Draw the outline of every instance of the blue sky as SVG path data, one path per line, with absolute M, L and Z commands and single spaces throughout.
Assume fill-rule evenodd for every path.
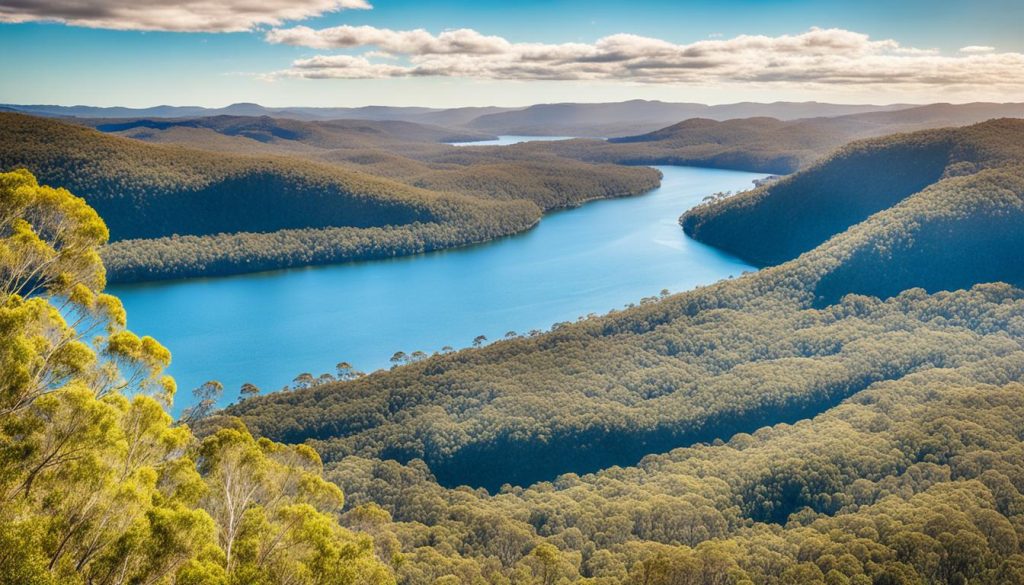
M 25 21 L 0 24 L 0 64 L 8 74 L 0 85 L 0 102 L 145 106 L 160 104 L 220 106 L 244 100 L 270 105 L 356 106 L 369 104 L 446 106 L 471 105 L 520 105 L 551 101 L 601 101 L 639 98 L 720 103 L 746 100 L 769 101 L 778 99 L 859 102 L 1011 100 L 1024 102 L 1024 73 L 1016 73 L 1024 48 L 1024 2 L 1017 0 L 865 0 L 858 2 L 791 0 L 647 1 L 457 1 L 369 0 L 372 9 L 346 9 L 307 18 L 249 23 L 252 14 L 233 15 L 232 0 L 194 0 L 223 18 L 207 28 L 240 28 L 244 32 L 171 32 L 155 30 L 110 30 L 114 28 L 195 28 L 195 24 L 143 19 L 119 4 L 133 0 L 85 0 L 98 14 L 94 19 L 63 25 L 65 0 L 40 0 L 36 13 L 21 13 L 0 1 L 0 20 Z M 435 37 L 450 29 L 470 29 L 482 37 L 500 37 L 499 49 L 405 49 L 399 40 L 385 54 L 373 43 L 341 44 L 323 30 L 358 26 L 361 37 L 373 38 L 381 28 L 397 33 L 422 28 Z M 826 51 L 815 47 L 798 56 L 785 39 L 795 37 L 801 46 L 818 47 L 821 35 L 801 37 L 814 27 L 830 30 Z M 559 55 L 527 69 L 517 66 L 538 48 L 559 48 Z M 288 42 L 267 42 L 270 29 L 293 31 L 296 26 L 307 27 Z M 766 37 L 770 49 L 753 49 L 733 40 L 746 34 Z M 312 14 L 338 0 L 307 0 Z M 686 53 L 699 52 L 707 63 L 697 64 Z M 768 63 L 777 68 L 772 75 L 761 75 Z M 721 42 L 722 47 L 703 47 L 702 41 Z

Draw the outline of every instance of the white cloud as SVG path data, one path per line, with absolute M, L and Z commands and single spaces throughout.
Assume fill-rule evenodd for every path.
M 372 9 L 368 0 L 187 0 L 172 2 L 164 0 L 3 0 L 0 4 L 0 22 L 13 23 L 39 21 L 54 21 L 76 26 L 122 30 L 169 31 L 182 32 L 236 32 L 247 31 L 259 26 L 279 26 L 288 21 L 297 21 L 345 9 Z
M 984 46 L 973 45 L 969 46 L 966 46 L 959 49 L 960 53 L 974 54 L 991 53 L 995 51 L 995 47 L 989 46 Z
M 894 40 L 872 40 L 866 34 L 840 29 L 811 29 L 801 34 L 775 36 L 743 35 L 728 39 L 710 39 L 684 44 L 630 34 L 614 34 L 590 43 L 515 43 L 465 28 L 434 35 L 422 30 L 405 31 L 345 26 L 319 30 L 303 27 L 271 30 L 267 35 L 267 41 L 326 49 L 377 48 L 402 59 L 383 63 L 375 62 L 370 51 L 359 57 L 348 55 L 325 55 L 296 61 L 290 69 L 270 74 L 270 77 L 338 78 L 371 78 L 431 76 L 507 80 L 570 80 L 684 84 L 718 84 L 727 83 L 813 86 L 866 85 L 908 88 L 991 87 L 1024 87 L 1024 54 L 996 52 L 988 48 L 966 47 L 956 56 L 945 56 L 936 50 L 902 46 Z
M 495 36 L 485 36 L 471 29 L 461 29 L 446 31 L 435 36 L 422 29 L 402 31 L 366 26 L 342 26 L 316 30 L 304 26 L 270 30 L 264 38 L 271 43 L 304 46 L 318 49 L 347 48 L 366 46 L 374 46 L 388 53 L 409 54 L 494 54 L 506 52 L 512 45 L 503 38 Z

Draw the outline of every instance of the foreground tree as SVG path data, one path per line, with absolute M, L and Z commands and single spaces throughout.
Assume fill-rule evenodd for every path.
M 137 336 L 126 329 L 126 314 L 117 298 L 102 293 L 105 280 L 97 249 L 107 239 L 107 228 L 91 208 L 65 190 L 40 186 L 28 172 L 0 173 L 0 584 L 48 584 L 387 583 L 391 574 L 375 560 L 368 540 L 341 528 L 330 514 L 341 504 L 341 490 L 321 479 L 319 458 L 308 448 L 292 448 L 253 438 L 240 422 L 198 443 L 185 423 L 176 425 L 165 409 L 173 399 L 175 384 L 161 372 L 170 362 L 170 353 L 152 338 Z M 198 391 L 188 419 L 205 417 L 223 388 L 217 383 L 206 383 Z

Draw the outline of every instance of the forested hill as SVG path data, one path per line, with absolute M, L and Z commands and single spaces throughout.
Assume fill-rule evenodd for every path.
M 442 215 L 443 197 L 366 175 L 292 159 L 225 156 L 180 147 L 151 145 L 58 121 L 6 113 L 0 117 L 0 166 L 7 170 L 23 166 L 47 183 L 63 185 L 85 198 L 99 212 L 110 228 L 112 241 L 178 235 L 203 235 L 240 231 L 266 232 L 292 228 L 340 226 L 365 227 L 437 221 Z
M 694 117 L 646 134 L 614 138 L 604 141 L 583 140 L 524 145 L 519 148 L 542 149 L 587 161 L 633 164 L 685 164 L 786 174 L 805 168 L 832 151 L 852 140 L 887 135 L 894 133 L 972 124 L 1003 117 L 1024 118 L 1024 104 L 973 103 L 969 104 L 937 104 L 893 111 L 873 112 L 832 117 L 819 117 L 785 121 L 770 117 L 718 120 Z
M 982 170 L 955 187 L 907 198 L 890 218 L 877 215 L 785 265 L 542 335 L 430 359 L 358 381 L 245 402 L 237 410 L 269 432 L 306 430 L 331 439 L 313 442 L 334 461 L 326 467 L 310 448 L 255 439 L 236 418 L 203 419 L 215 383 L 196 393 L 207 398 L 178 423 L 163 411 L 176 386 L 162 371 L 172 356 L 156 340 L 131 334 L 118 299 L 100 293 L 103 269 L 94 250 L 108 235 L 96 213 L 66 191 L 41 186 L 25 171 L 0 175 L 8 287 L 2 296 L 1 359 L 8 375 L 2 418 L 5 505 L 0 530 L 0 580 L 16 584 L 125 583 L 231 584 L 284 583 L 470 585 L 1000 585 L 1024 583 L 1024 299 L 1024 291 L 999 283 L 930 295 L 917 288 L 886 300 L 851 294 L 829 307 L 813 308 L 812 288 L 859 248 L 873 249 L 889 234 L 942 233 L 935 227 L 998 216 L 1021 223 L 1024 185 L 1011 167 Z M 568 470 L 650 451 L 638 464 L 488 492 L 440 486 L 468 476 L 475 484 L 533 471 Z M 1000 264 L 1019 262 L 1017 245 L 989 250 Z M 428 459 L 404 464 L 371 455 L 428 453 Z M 888 269 L 904 265 L 905 250 L 894 246 Z M 30 299 L 15 293 L 25 281 L 41 285 Z M 655 455 L 672 444 L 709 440 Z M 367 456 L 341 456 L 355 446 Z M 975 228 L 962 232 L 984 242 Z
M 131 119 L 86 119 L 78 121 L 107 133 L 117 133 L 133 137 L 144 137 L 149 133 L 174 129 L 207 129 L 224 135 L 248 138 L 259 142 L 292 141 L 319 148 L 381 147 L 399 142 L 426 142 L 435 143 L 494 139 L 492 134 L 400 121 L 335 120 L 312 122 L 265 116 L 231 116 L 221 115 L 198 118 L 174 119 L 147 118 Z
M 193 148 L 171 144 L 155 144 L 107 134 L 76 124 L 12 113 L 0 113 L 0 169 L 27 168 L 46 183 L 63 185 L 86 199 L 105 219 L 114 242 L 103 253 L 112 280 L 140 280 L 223 274 L 399 255 L 468 244 L 522 231 L 535 224 L 545 210 L 574 206 L 598 198 L 635 195 L 656 187 L 660 178 L 656 170 L 592 164 L 550 156 L 496 158 L 464 157 L 433 167 L 382 149 L 383 142 L 430 146 L 431 153 L 459 150 L 434 143 L 448 136 L 438 130 L 404 123 L 326 123 L 322 127 L 300 122 L 252 118 L 215 118 L 190 125 L 133 122 L 109 129 L 152 132 L 201 131 L 205 140 L 217 141 L 217 148 Z M 300 151 L 316 156 L 288 156 Z M 416 140 L 398 137 L 416 133 Z
M 937 177 L 946 173 L 949 149 L 935 155 L 936 146 L 959 145 L 948 177 L 907 197 L 791 261 L 745 277 L 576 324 L 558 326 L 549 334 L 499 342 L 484 348 L 435 357 L 351 382 L 254 399 L 228 410 L 260 432 L 283 441 L 311 441 L 326 458 L 336 461 L 348 455 L 424 460 L 443 483 L 497 487 L 506 482 L 524 484 L 570 471 L 580 472 L 636 462 L 643 454 L 756 429 L 765 424 L 800 419 L 826 408 L 880 380 L 899 379 L 923 368 L 950 367 L 1017 348 L 1020 340 L 989 337 L 1004 321 L 1002 316 L 975 321 L 955 316 L 949 309 L 910 311 L 906 305 L 922 296 L 919 290 L 881 307 L 863 296 L 830 308 L 849 292 L 888 296 L 910 288 L 957 289 L 992 281 L 1024 282 L 1018 251 L 1024 243 L 1023 121 L 999 120 L 964 129 L 922 133 L 850 147 L 875 164 L 855 169 L 896 185 L 908 180 L 904 166 L 882 164 L 883 156 L 898 156 L 921 165 L 939 157 Z M 835 184 L 821 180 L 805 197 L 828 197 Z M 778 221 L 799 227 L 799 209 Z
M 927 196 L 938 190 L 952 189 L 976 183 L 970 177 L 983 171 L 1021 164 L 1024 157 L 1024 120 L 1002 119 L 959 129 L 947 129 L 891 136 L 852 143 L 804 171 L 771 184 L 690 210 L 680 219 L 685 231 L 697 239 L 729 251 L 756 264 L 765 265 L 777 264 L 796 257 L 871 215 L 890 208 L 899 202 L 931 186 Z M 947 245 L 962 247 L 957 241 L 949 241 Z
M 631 100 L 626 102 L 606 103 L 569 103 L 539 104 L 516 110 L 483 115 L 467 123 L 466 127 L 492 133 L 507 134 L 604 137 L 624 136 L 657 129 L 681 120 L 696 118 L 723 120 L 768 116 L 784 120 L 825 116 L 839 116 L 858 113 L 891 111 L 904 109 L 911 106 L 898 104 L 889 106 L 834 104 L 811 102 L 784 102 L 764 103 L 744 102 L 731 104 L 709 105 L 694 103 L 677 103 L 643 100 Z

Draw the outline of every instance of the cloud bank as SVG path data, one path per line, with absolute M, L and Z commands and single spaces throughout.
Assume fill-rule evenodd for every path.
M 563 80 L 690 84 L 735 83 L 820 85 L 825 86 L 867 84 L 912 87 L 998 86 L 1003 87 L 1024 87 L 1024 54 L 999 52 L 990 47 L 965 47 L 950 57 L 935 50 L 906 47 L 893 40 L 874 40 L 861 33 L 840 29 L 813 29 L 797 35 L 765 36 L 743 35 L 728 39 L 707 39 L 684 45 L 632 34 L 615 34 L 590 43 L 516 43 L 468 29 L 451 30 L 435 35 L 423 30 L 397 31 L 367 26 L 342 26 L 317 30 L 301 26 L 268 31 L 266 41 L 318 49 L 375 49 L 362 55 L 327 54 L 296 60 L 289 69 L 272 73 L 268 77 L 364 79 L 398 77 L 452 77 L 500 80 Z
M 75 26 L 121 30 L 192 32 L 237 32 L 248 31 L 259 26 L 279 26 L 288 21 L 297 21 L 345 9 L 372 9 L 367 0 L 187 0 L 172 2 L 165 0 L 3 0 L 0 4 L 0 22 L 14 23 L 42 21 L 59 22 Z

